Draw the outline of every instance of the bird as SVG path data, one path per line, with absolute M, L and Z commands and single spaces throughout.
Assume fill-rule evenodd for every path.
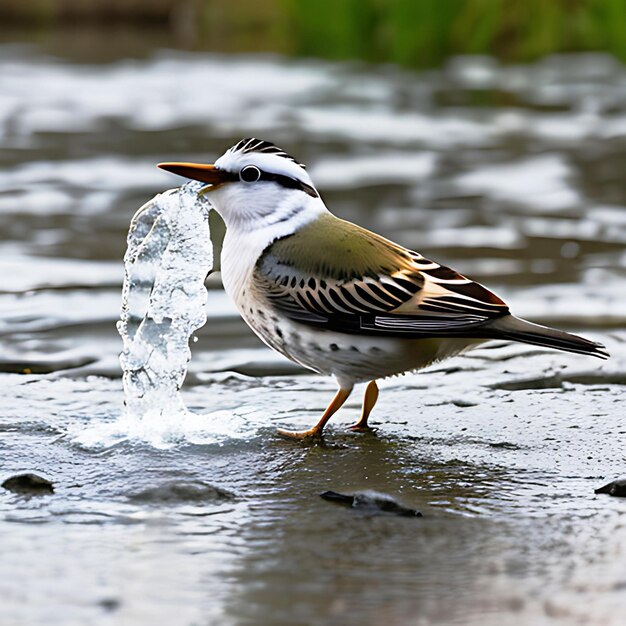
M 280 435 L 298 440 L 319 440 L 328 421 L 347 400 L 357 383 L 366 383 L 360 418 L 350 429 L 363 432 L 371 429 L 368 420 L 379 396 L 377 380 L 419 370 L 494 339 L 508 340 L 608 359 L 609 355 L 602 344 L 562 331 L 532 323 L 512 315 L 506 302 L 482 285 L 448 267 L 329 212 L 304 165 L 272 142 L 249 137 L 234 144 L 212 164 L 181 162 L 160 162 L 158 168 L 205 184 L 199 193 L 206 197 L 225 222 L 226 230 L 221 256 L 221 271 L 224 288 L 251 329 L 271 348 L 307 369 L 336 378 L 337 392 L 317 423 L 306 431 L 278 430 Z

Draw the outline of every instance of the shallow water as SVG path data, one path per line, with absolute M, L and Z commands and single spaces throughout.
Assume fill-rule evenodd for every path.
M 552 58 L 528 67 L 501 67 L 488 59 L 456 59 L 440 71 L 409 73 L 395 68 L 158 52 L 145 59 L 91 65 L 49 56 L 34 47 L 7 46 L 0 49 L 0 382 L 0 478 L 31 470 L 55 482 L 55 495 L 29 499 L 0 491 L 0 623 L 4 624 L 269 624 L 620 624 L 626 605 L 624 500 L 593 495 L 593 489 L 625 473 L 626 266 L 626 70 L 607 57 Z M 198 332 L 183 398 L 200 419 L 124 422 L 117 333 L 126 231 L 136 208 L 176 182 L 153 165 L 162 160 L 211 160 L 245 134 L 274 140 L 305 162 L 331 209 L 473 276 L 509 300 L 516 314 L 580 332 L 607 345 L 612 357 L 608 362 L 497 342 L 422 373 L 386 381 L 373 416 L 377 432 L 359 436 L 343 430 L 359 414 L 357 393 L 331 424 L 324 445 L 301 445 L 276 438 L 274 428 L 311 426 L 333 394 L 332 381 L 310 375 L 264 348 L 242 323 L 221 290 L 217 273 L 209 278 L 209 323 Z M 327 489 L 349 494 L 366 488 L 386 493 L 425 515 L 415 519 L 359 513 L 318 498 Z

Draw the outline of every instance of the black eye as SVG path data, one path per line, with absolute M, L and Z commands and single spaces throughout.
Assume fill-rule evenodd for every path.
M 256 182 L 260 179 L 261 175 L 261 171 L 257 167 L 252 165 L 248 165 L 241 169 L 239 173 L 239 177 L 241 181 L 248 183 Z

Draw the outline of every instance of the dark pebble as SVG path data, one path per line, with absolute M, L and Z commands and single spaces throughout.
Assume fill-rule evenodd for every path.
M 121 607 L 121 603 L 118 599 L 114 598 L 106 598 L 101 600 L 98 604 L 107 612 L 111 612 L 115 611 Z
M 421 512 L 403 506 L 398 503 L 388 495 L 369 491 L 365 492 L 358 492 L 352 495 L 341 494 L 333 491 L 327 491 L 319 495 L 322 499 L 343 504 L 367 513 L 387 513 L 400 516 L 409 517 L 422 517 Z
M 8 490 L 21 495 L 46 495 L 54 493 L 54 488 L 52 482 L 38 475 L 30 473 L 26 473 L 13 476 L 5 480 L 1 486 Z
M 170 481 L 157 485 L 147 487 L 129 495 L 129 500 L 138 503 L 146 503 L 153 504 L 168 503 L 197 502 L 199 503 L 233 501 L 236 497 L 231 493 L 199 480 L 188 480 L 186 481 Z
M 626 497 L 626 478 L 622 478 L 609 483 L 599 488 L 594 491 L 595 494 L 608 494 L 612 496 L 619 497 Z

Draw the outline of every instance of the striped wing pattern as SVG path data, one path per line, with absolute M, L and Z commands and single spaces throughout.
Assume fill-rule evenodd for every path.
M 366 334 L 382 334 L 400 336 L 469 335 L 474 328 L 509 312 L 507 305 L 484 287 L 448 268 L 425 258 L 418 253 L 402 250 L 406 253 L 399 260 L 397 271 L 383 271 L 363 277 L 338 278 L 327 275 L 307 275 L 294 269 L 292 265 L 277 262 L 271 255 L 264 255 L 257 265 L 254 280 L 276 308 L 293 320 L 342 332 Z

